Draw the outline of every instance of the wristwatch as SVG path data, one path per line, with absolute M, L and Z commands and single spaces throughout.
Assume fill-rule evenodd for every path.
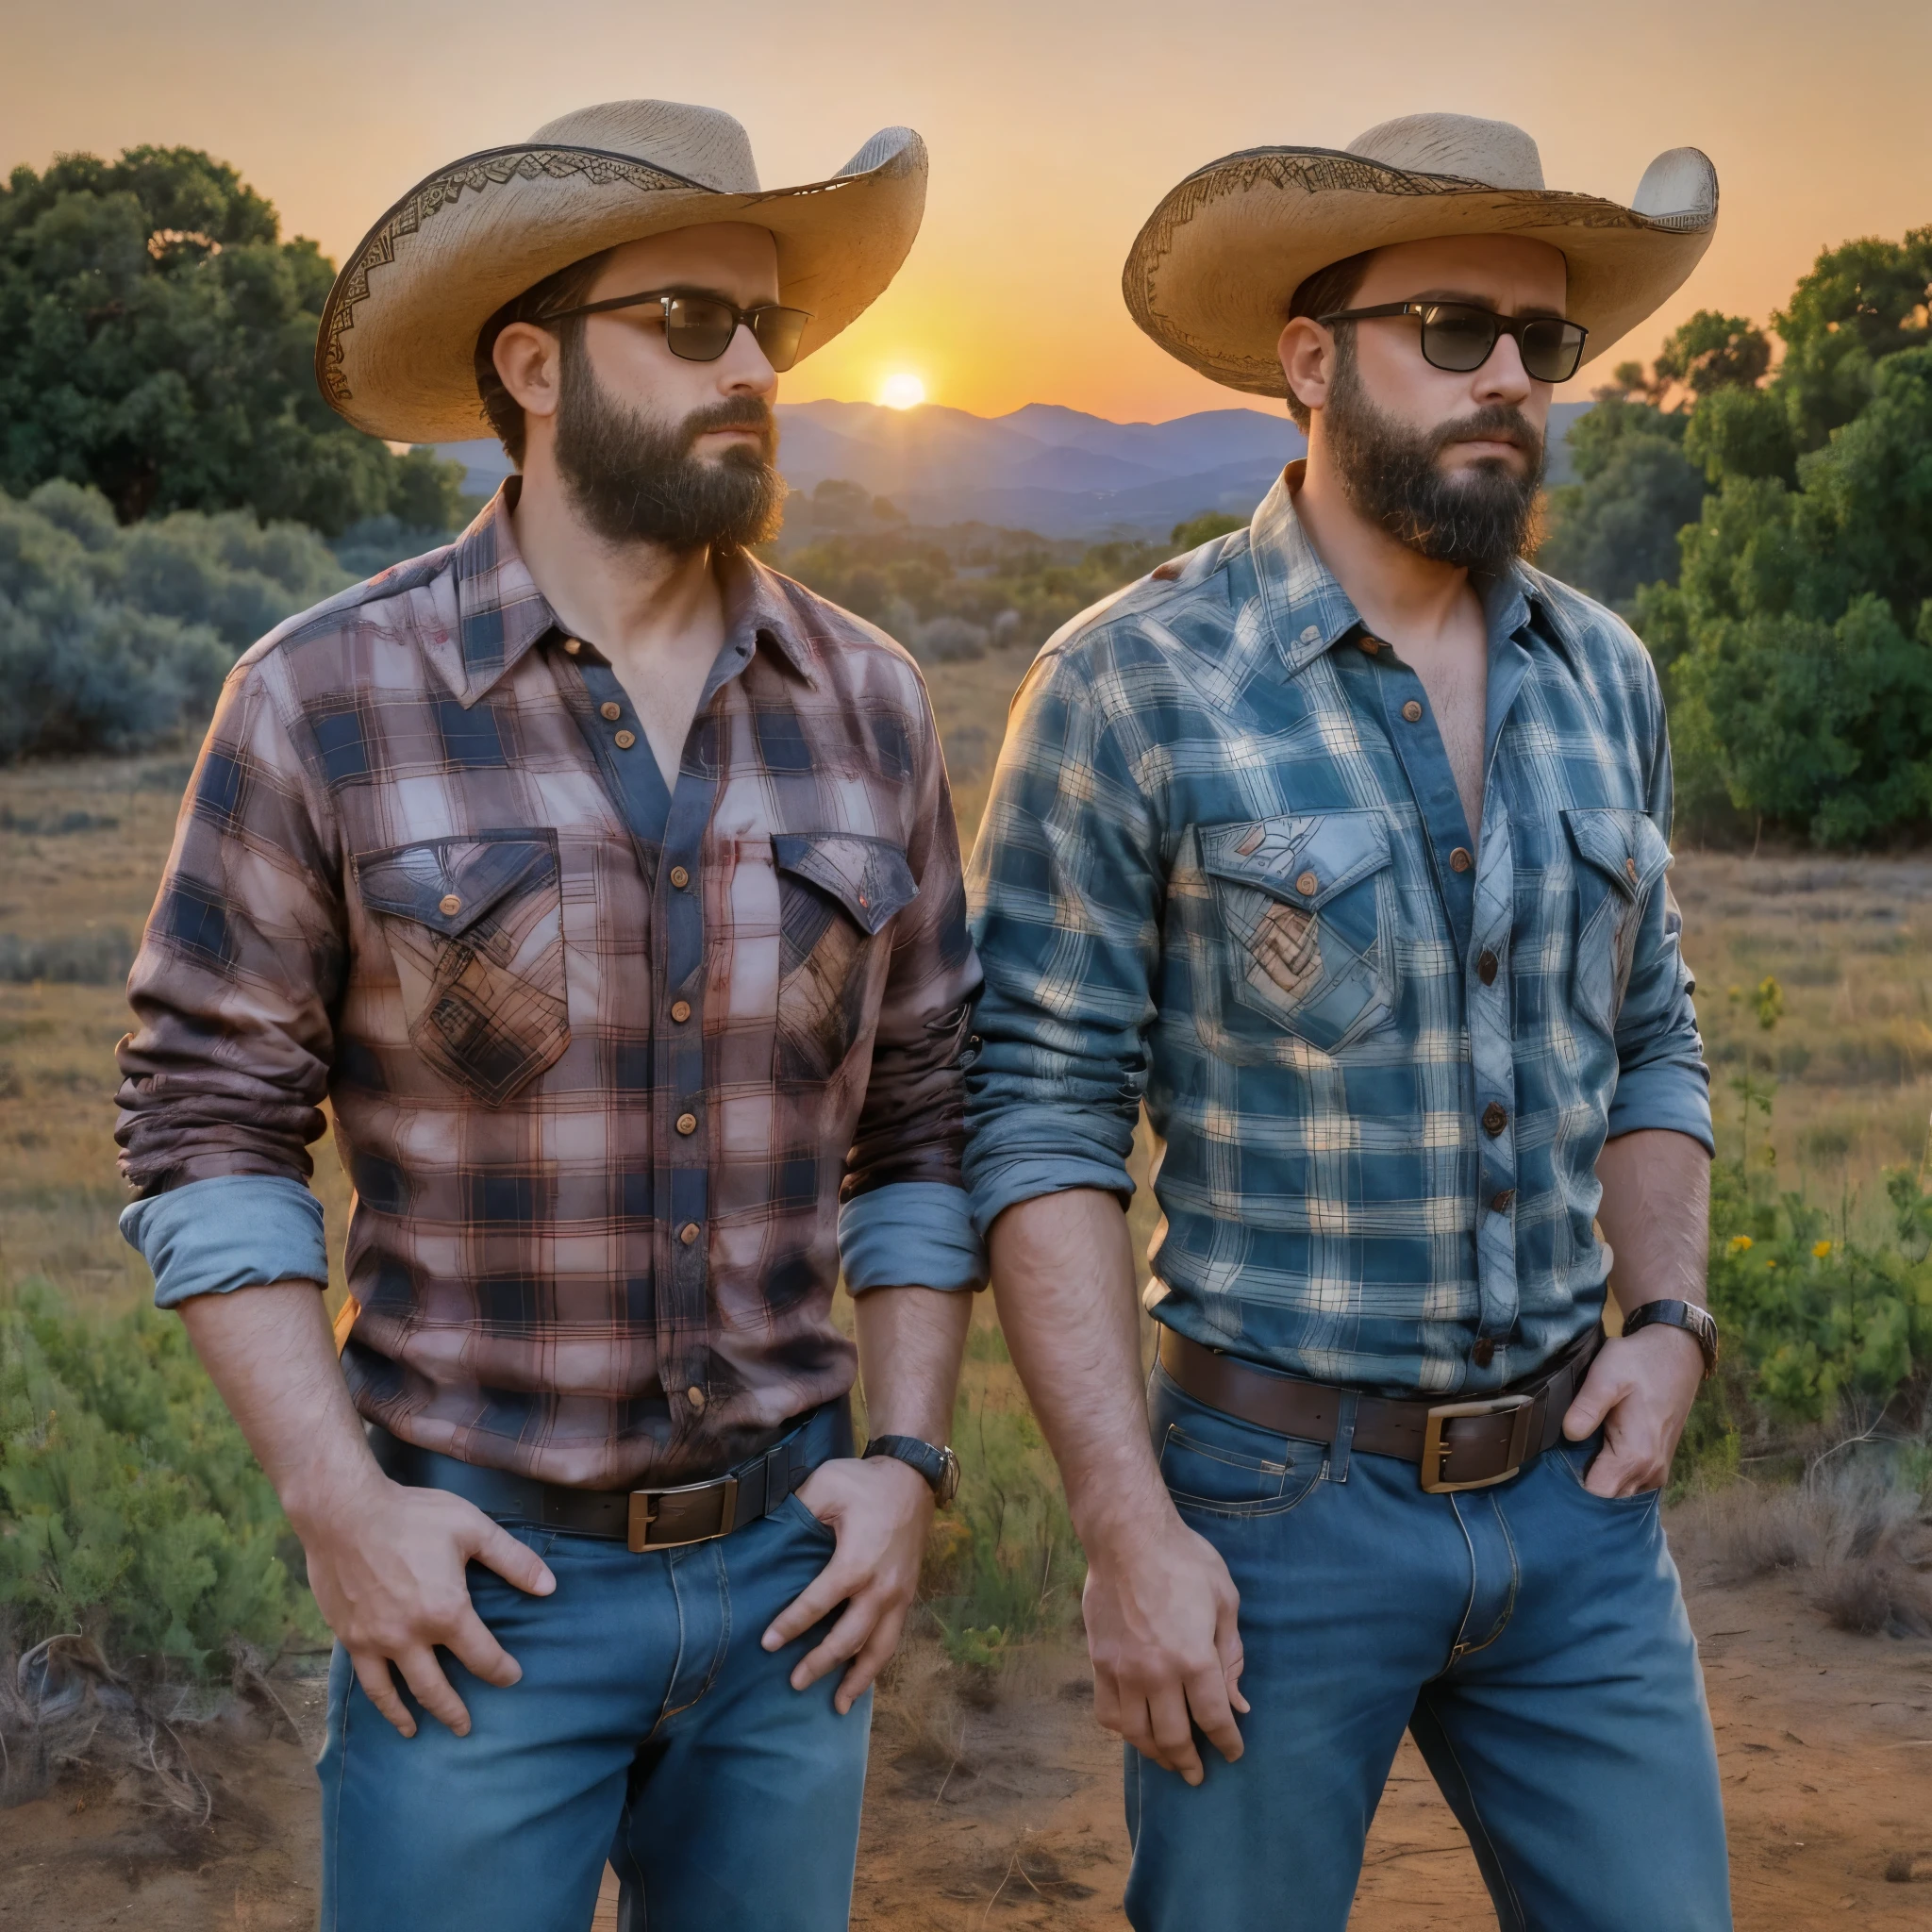
M 1624 1315 L 1623 1333 L 1627 1337 L 1649 1325 L 1660 1324 L 1677 1327 L 1690 1334 L 1698 1343 L 1704 1358 L 1704 1379 L 1708 1380 L 1716 1371 L 1719 1359 L 1719 1338 L 1717 1323 L 1707 1307 L 1676 1299 L 1663 1299 L 1648 1303 Z
M 941 1508 L 950 1506 L 958 1491 L 960 1472 L 958 1457 L 950 1446 L 936 1445 L 909 1436 L 885 1435 L 872 1438 L 864 1452 L 866 1459 L 880 1455 L 902 1461 L 917 1471 L 928 1483 Z

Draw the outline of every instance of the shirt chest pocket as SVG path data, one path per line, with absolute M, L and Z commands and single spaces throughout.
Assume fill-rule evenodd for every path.
M 536 828 L 491 832 L 427 841 L 358 858 L 354 866 L 363 903 L 378 919 L 396 968 L 409 1039 L 432 1068 L 491 1107 L 499 1106 L 558 1058 L 570 1040 L 562 933 L 561 881 L 555 830 Z
M 1204 966 L 1219 995 L 1219 1037 L 1208 1043 L 1226 1058 L 1273 1058 L 1286 1033 L 1327 1054 L 1342 1052 L 1388 1022 L 1393 1009 L 1392 948 L 1388 935 L 1391 851 L 1386 823 L 1378 811 L 1341 811 L 1316 815 L 1288 815 L 1198 827 L 1201 868 L 1209 885 Z
M 1562 816 L 1577 864 L 1571 999 L 1578 1015 L 1608 1035 L 1613 1033 L 1629 980 L 1646 903 L 1671 860 L 1667 843 L 1648 815 L 1640 810 L 1612 808 L 1565 808 Z
M 873 1000 L 879 937 L 896 914 L 914 899 L 918 889 L 902 847 L 890 840 L 849 834 L 776 834 L 772 840 L 779 900 L 779 969 L 777 993 L 775 1071 L 780 1081 L 821 1083 L 837 1072 L 861 1036 Z

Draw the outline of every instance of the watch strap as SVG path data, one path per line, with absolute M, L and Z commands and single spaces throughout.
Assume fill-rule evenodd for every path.
M 941 1507 L 950 1502 L 958 1482 L 958 1461 L 950 1448 L 934 1444 L 914 1437 L 889 1434 L 871 1438 L 863 1454 L 867 1459 L 879 1455 L 905 1462 L 925 1478 Z
M 1678 1299 L 1660 1299 L 1641 1306 L 1624 1316 L 1622 1330 L 1626 1337 L 1651 1325 L 1668 1325 L 1681 1329 L 1697 1341 L 1704 1358 L 1704 1377 L 1707 1380 L 1715 1374 L 1719 1357 L 1719 1339 L 1716 1320 L 1706 1307 Z

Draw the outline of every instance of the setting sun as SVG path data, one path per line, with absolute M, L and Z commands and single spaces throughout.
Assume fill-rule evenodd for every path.
M 895 373 L 886 377 L 879 391 L 879 400 L 885 406 L 898 409 L 911 408 L 925 401 L 925 389 L 921 377 L 909 373 Z

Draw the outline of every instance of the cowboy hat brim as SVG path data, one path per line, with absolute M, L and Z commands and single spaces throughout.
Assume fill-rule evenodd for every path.
M 325 400 L 356 427 L 391 441 L 417 443 L 459 441 L 492 433 L 477 394 L 474 357 L 481 327 L 505 303 L 565 266 L 627 242 L 712 222 L 747 222 L 769 230 L 777 241 L 781 302 L 810 311 L 799 356 L 811 354 L 854 321 L 888 286 L 910 249 L 923 215 L 927 172 L 926 149 L 915 131 L 893 127 L 875 136 L 838 175 L 800 187 L 744 192 L 716 192 L 632 155 L 591 147 L 526 143 L 481 152 L 443 167 L 416 186 L 380 219 L 344 263 L 325 307 L 316 344 L 316 376 Z
M 1509 234 L 1545 242 L 1562 251 L 1570 266 L 1566 313 L 1590 330 L 1583 360 L 1597 358 L 1666 301 L 1687 279 L 1711 241 L 1717 213 L 1717 175 L 1707 158 L 1695 149 L 1674 149 L 1652 163 L 1632 208 L 1576 192 L 1495 189 L 1464 177 L 1406 170 L 1340 150 L 1272 146 L 1226 157 L 1189 176 L 1165 197 L 1138 235 L 1123 273 L 1123 291 L 1135 321 L 1169 353 L 1216 382 L 1254 393 L 1284 398 L 1289 391 L 1275 348 L 1294 292 L 1310 275 L 1354 254 L 1406 242 L 1458 235 Z

